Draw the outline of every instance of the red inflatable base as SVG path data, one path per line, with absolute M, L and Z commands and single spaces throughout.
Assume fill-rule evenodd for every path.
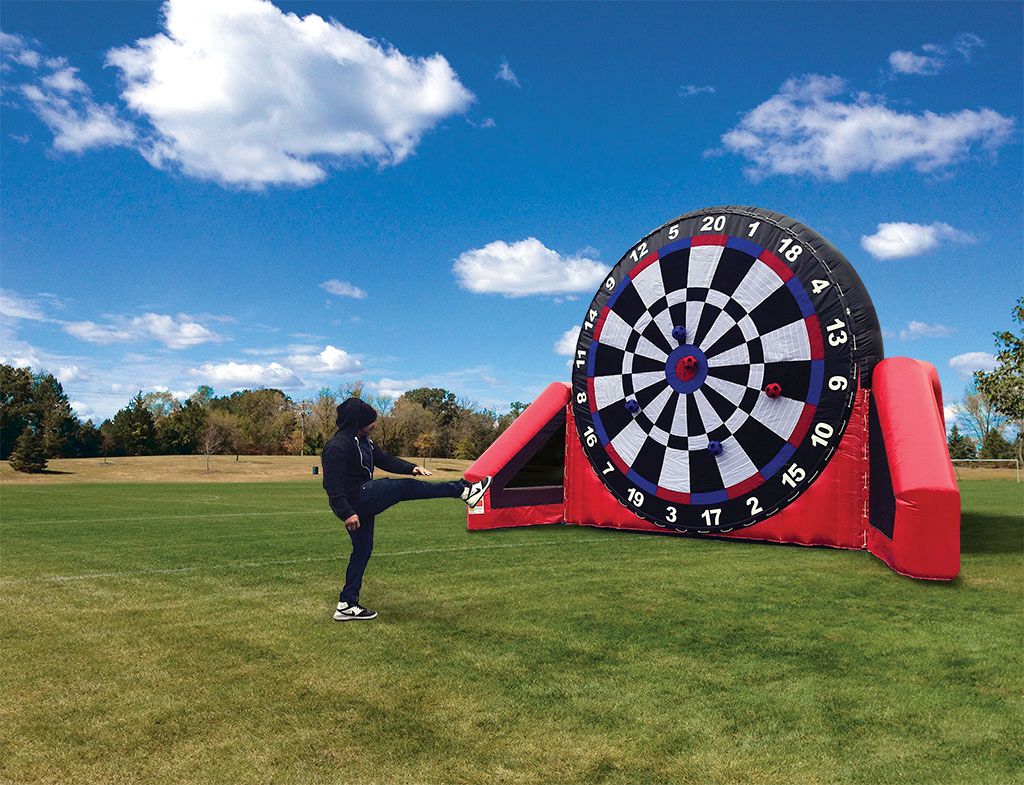
M 858 389 L 852 416 L 836 453 L 815 483 L 781 513 L 721 538 L 869 550 L 897 572 L 916 578 L 948 580 L 959 574 L 960 500 L 946 446 L 941 394 L 934 367 L 905 357 L 882 360 L 873 371 L 873 389 Z M 640 519 L 613 497 L 589 465 L 577 438 L 567 384 L 553 383 L 467 471 L 467 480 L 492 474 L 495 480 L 482 505 L 468 513 L 468 529 L 473 530 L 562 522 L 570 524 L 669 534 L 675 533 Z M 564 468 L 561 485 L 524 486 L 517 479 L 536 453 L 550 449 L 555 438 L 564 438 Z
M 865 547 L 864 516 L 867 503 L 867 466 L 864 460 L 868 430 L 868 408 L 866 391 L 860 391 L 851 421 L 837 451 L 822 474 L 805 493 L 780 513 L 752 526 L 719 536 L 730 539 L 755 540 L 860 549 Z M 674 532 L 641 519 L 619 503 L 605 487 L 590 465 L 577 439 L 567 437 L 565 523 L 664 533 Z M 575 426 L 569 406 L 568 431 L 575 434 Z

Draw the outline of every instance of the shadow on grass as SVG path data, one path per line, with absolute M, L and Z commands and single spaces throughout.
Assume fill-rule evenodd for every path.
M 1024 553 L 1024 517 L 1008 515 L 992 515 L 973 513 L 963 516 L 961 524 L 961 553 Z

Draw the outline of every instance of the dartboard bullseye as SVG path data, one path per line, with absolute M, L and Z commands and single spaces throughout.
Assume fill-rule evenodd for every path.
M 724 207 L 689 213 L 649 234 L 618 262 L 591 303 L 579 337 L 573 372 L 573 402 L 576 425 L 585 453 L 600 478 L 619 501 L 645 519 L 674 529 L 722 533 L 761 521 L 795 500 L 818 476 L 834 452 L 849 419 L 858 385 L 858 364 L 867 373 L 862 354 L 874 336 L 863 335 L 856 315 L 872 306 L 846 258 L 810 229 L 781 215 L 754 208 Z

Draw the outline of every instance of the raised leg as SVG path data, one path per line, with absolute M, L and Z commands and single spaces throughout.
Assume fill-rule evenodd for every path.
M 361 487 L 357 502 L 353 503 L 357 510 L 365 510 L 371 514 L 376 515 L 401 501 L 436 498 L 459 498 L 466 486 L 464 481 L 438 482 L 427 482 L 409 478 L 395 479 L 388 478 L 377 480 L 370 480 Z

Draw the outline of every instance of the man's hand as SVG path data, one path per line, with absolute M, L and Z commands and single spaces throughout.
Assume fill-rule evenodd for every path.
M 354 514 L 348 518 L 344 520 L 345 525 L 347 530 L 351 531 L 355 531 L 360 527 L 360 523 L 359 518 L 357 514 Z
M 419 466 L 415 466 L 412 472 L 413 475 L 428 476 L 432 476 L 432 472 L 424 468 Z

